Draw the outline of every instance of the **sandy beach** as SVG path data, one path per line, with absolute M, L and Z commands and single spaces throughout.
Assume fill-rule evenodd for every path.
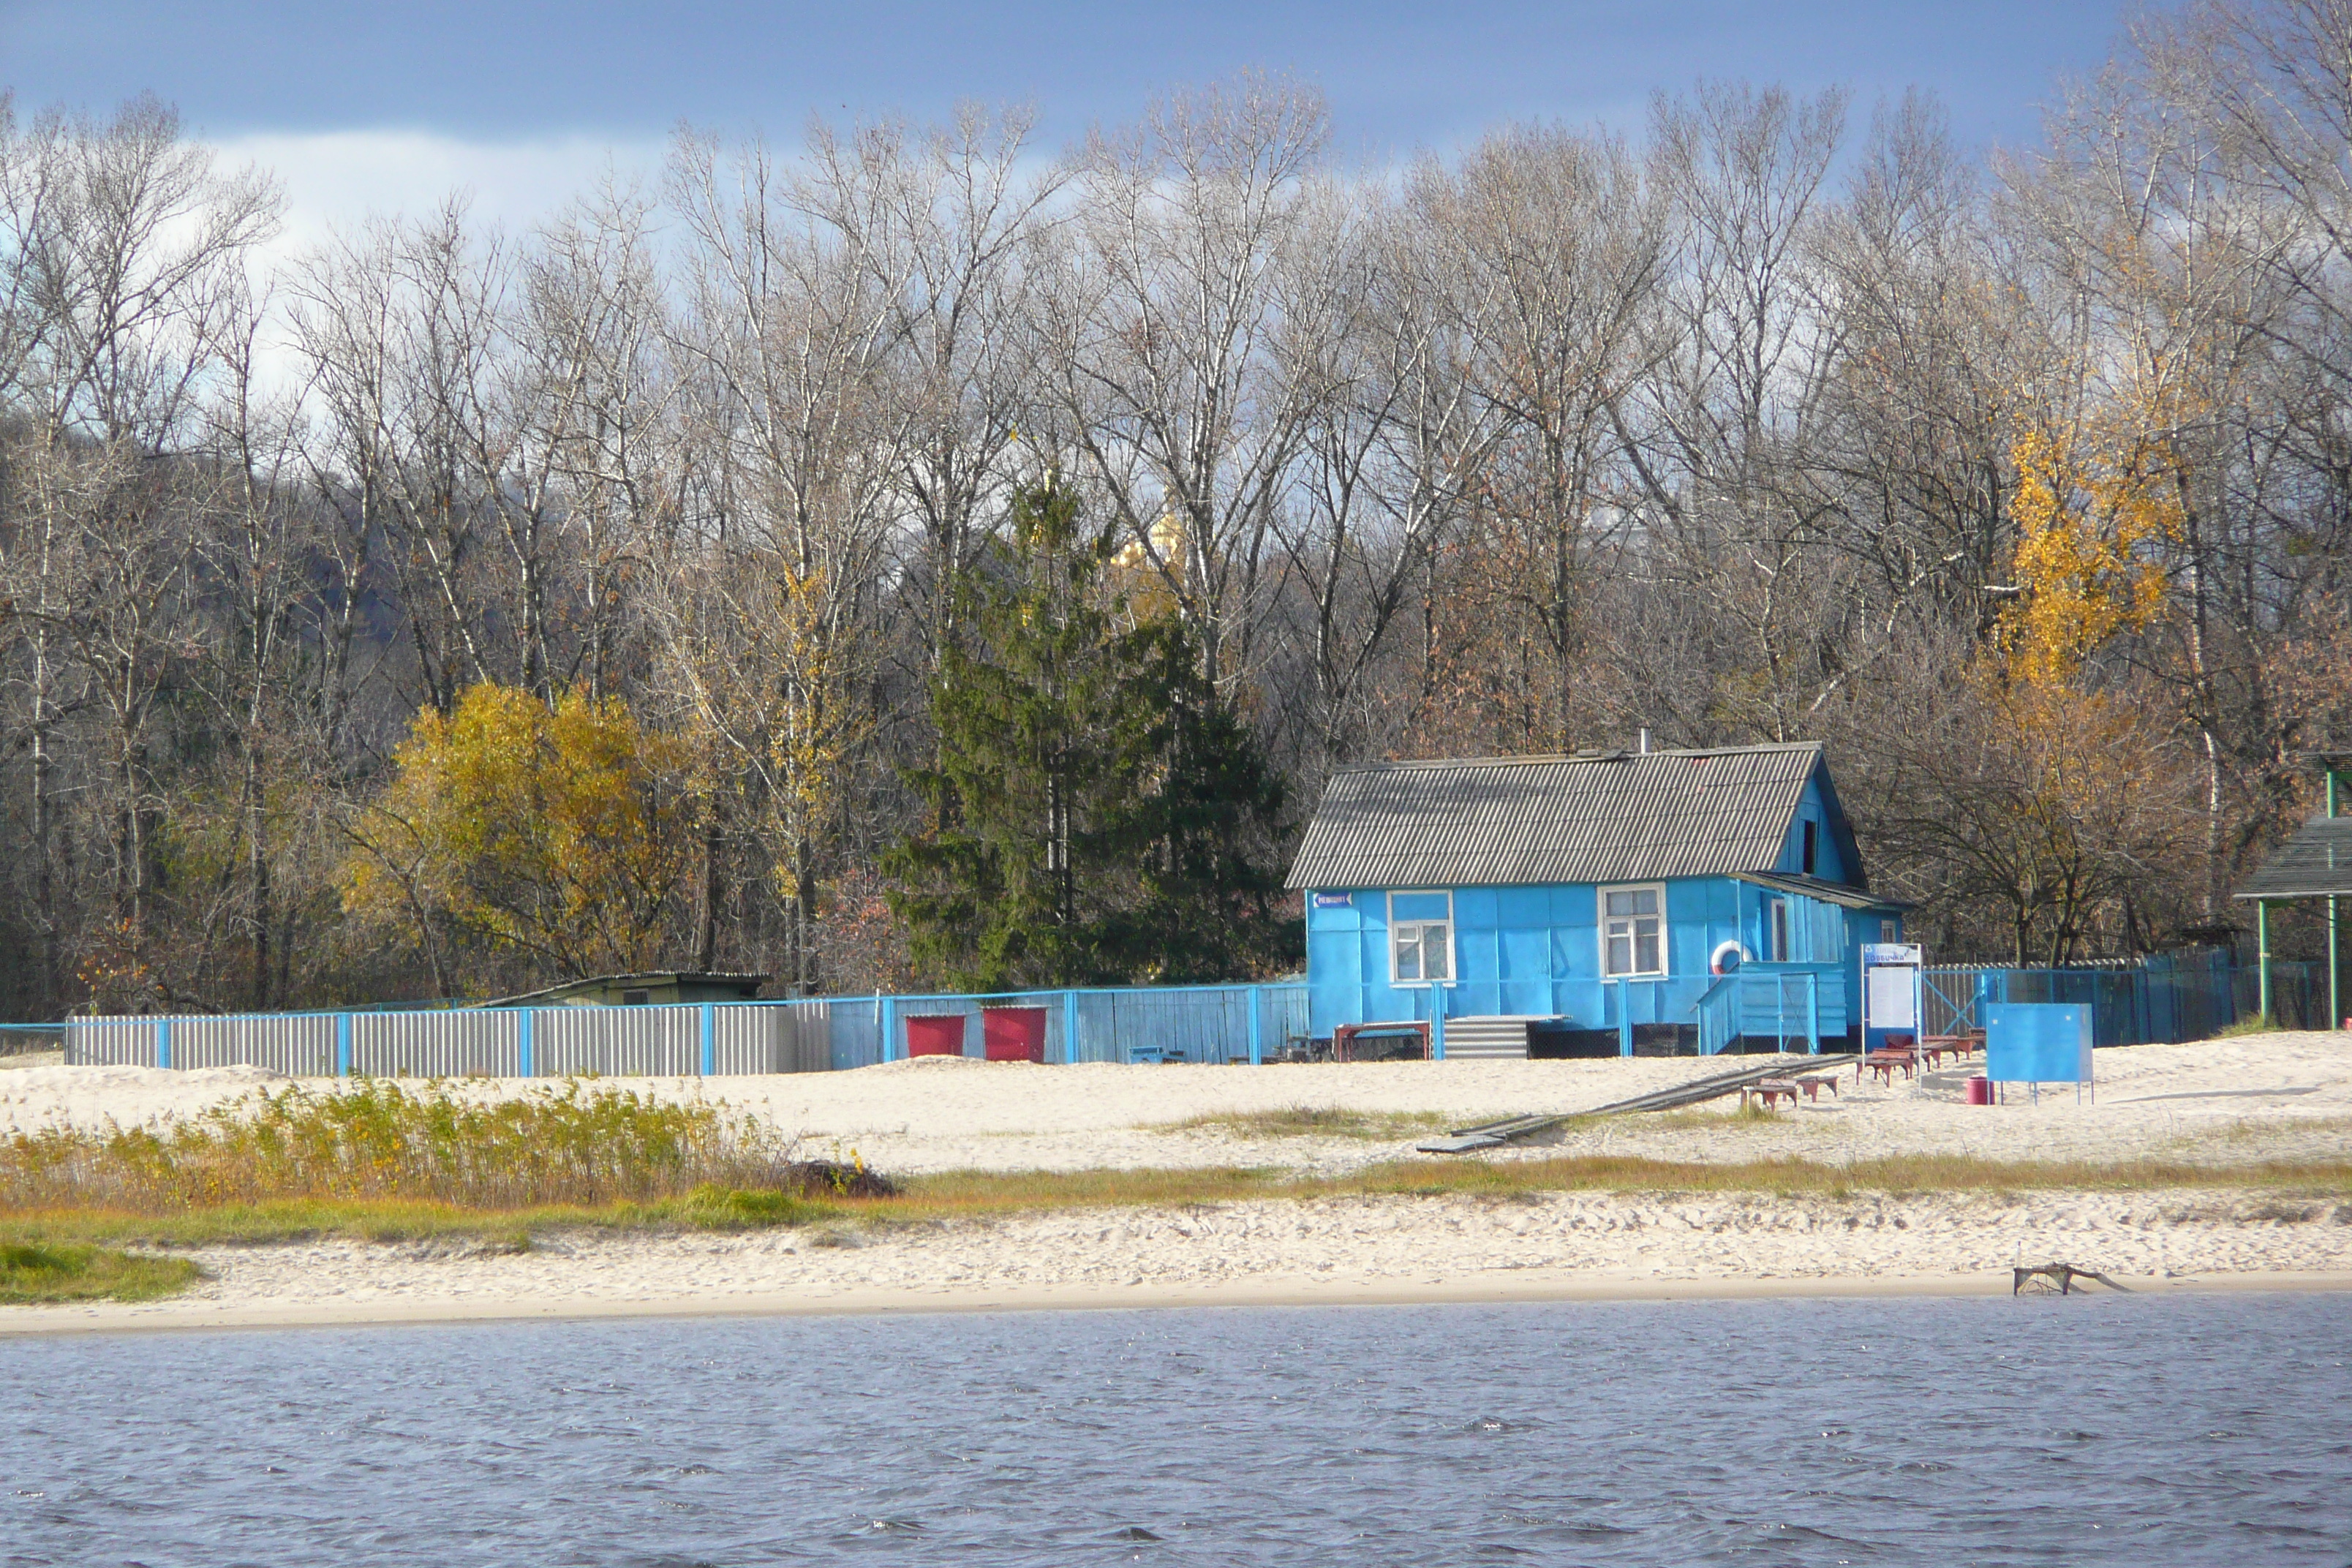
M 2352 1203 L 2239 1190 L 1816 1196 L 1559 1193 L 1494 1197 L 1381 1195 L 1081 1211 L 875 1228 L 804 1228 L 730 1235 L 561 1234 L 515 1252 L 469 1242 L 375 1244 L 343 1239 L 192 1252 L 208 1277 L 185 1298 L 150 1306 L 13 1309 L 0 1329 L 26 1330 L 633 1312 L 937 1310 L 985 1305 L 1141 1305 L 1221 1300 L 1480 1300 L 1569 1295 L 2009 1289 L 2011 1264 L 2064 1260 L 2150 1288 L 2274 1281 L 2335 1287 L 2352 1281 Z M 705 1097 L 764 1119 L 814 1155 L 852 1151 L 884 1172 L 1244 1166 L 1332 1174 L 1405 1157 L 1426 1129 L 1533 1111 L 1578 1111 L 1725 1068 L 1718 1060 L 1411 1063 L 1343 1066 L 1044 1068 L 931 1058 L 847 1072 L 759 1079 L 607 1080 L 666 1098 Z M 2352 1139 L 2352 1035 L 2286 1034 L 2099 1052 L 2095 1094 L 2058 1090 L 1992 1108 L 1964 1104 L 1965 1064 L 1889 1086 L 1855 1084 L 1761 1121 L 1714 1109 L 1576 1123 L 1544 1144 L 1477 1157 L 1507 1161 L 1598 1152 L 1717 1163 L 1788 1154 L 1831 1165 L 1900 1152 L 1959 1152 L 1992 1159 L 2163 1160 L 2217 1165 L 2342 1157 Z M 0 1130 L 137 1124 L 191 1115 L 286 1081 L 247 1068 L 185 1072 L 49 1067 L 0 1074 Z M 1356 1112 L 1359 1136 L 1275 1136 L 1224 1119 L 1304 1109 Z M 471 1080 L 468 1093 L 512 1094 L 523 1082 Z
M 467 1242 L 373 1244 L 352 1239 L 190 1251 L 209 1277 L 184 1297 L 160 1303 L 8 1309 L 0 1333 L 498 1319 L 742 1313 L 1817 1294 L 2008 1294 L 2012 1264 L 2071 1260 L 2136 1289 L 2241 1287 L 2352 1289 L 2352 1204 L 2193 1192 L 1833 1199 L 1549 1194 L 1520 1199 L 1372 1197 L 1089 1212 L 927 1225 L 879 1235 L 824 1229 L 710 1236 L 571 1234 L 540 1239 L 523 1253 Z
M 672 1100 L 707 1099 L 760 1117 L 815 1155 L 856 1154 L 889 1173 L 1266 1165 L 1330 1174 L 1407 1156 L 1430 1130 L 1528 1113 L 1582 1111 L 1765 1058 L 1673 1058 L 1565 1061 L 1484 1060 L 1239 1067 L 991 1064 L 966 1058 L 927 1058 L 842 1072 L 706 1079 L 607 1079 L 599 1083 Z M 1965 1153 L 1993 1159 L 2124 1159 L 2150 1156 L 2213 1163 L 2327 1157 L 2352 1138 L 2352 1033 L 2300 1033 L 2099 1051 L 2094 1089 L 2046 1089 L 2037 1101 L 2015 1089 L 2000 1107 L 1967 1107 L 1964 1084 L 1982 1061 L 1950 1062 L 1913 1082 L 1859 1082 L 1849 1067 L 1836 1089 L 1761 1123 L 1732 1117 L 1730 1100 L 1670 1117 L 1614 1117 L 1484 1157 L 1509 1159 L 1601 1152 L 1713 1162 L 1787 1154 L 1834 1164 L 1897 1152 Z M 187 1070 L 47 1067 L 0 1073 L 0 1134 L 55 1124 L 132 1126 L 197 1114 L 259 1089 L 329 1086 L 242 1068 Z M 1352 1136 L 1265 1136 L 1220 1120 L 1302 1109 L 1353 1112 L 1374 1121 Z M 464 1079 L 466 1091 L 491 1097 L 546 1087 L 548 1079 Z M 1377 1118 L 1425 1119 L 1382 1136 Z

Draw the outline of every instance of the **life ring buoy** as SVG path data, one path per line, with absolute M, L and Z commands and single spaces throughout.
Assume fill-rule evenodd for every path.
M 1712 974 L 1719 976 L 1733 973 L 1741 965 L 1750 961 L 1751 956 L 1742 943 L 1735 939 L 1727 939 L 1717 945 L 1711 955 L 1709 968 Z

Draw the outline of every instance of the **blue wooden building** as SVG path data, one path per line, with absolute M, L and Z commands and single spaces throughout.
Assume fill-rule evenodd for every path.
M 1860 943 L 1900 941 L 1905 906 L 1870 894 L 1852 830 L 1816 743 L 1697 751 L 1659 751 L 1402 763 L 1355 768 L 1334 774 L 1305 834 L 1287 883 L 1305 895 L 1311 1033 L 1327 1038 L 1338 1025 L 1429 1020 L 1451 1054 L 1580 1055 L 1754 1048 L 1843 1049 L 1860 1025 Z

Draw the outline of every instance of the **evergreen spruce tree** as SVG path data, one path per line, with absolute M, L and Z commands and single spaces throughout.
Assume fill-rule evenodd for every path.
M 1149 785 L 1136 797 L 1129 843 L 1139 855 L 1138 926 L 1126 948 L 1136 977 L 1171 984 L 1233 980 L 1293 968 L 1302 960 L 1300 926 L 1276 917 L 1272 905 L 1280 894 L 1284 786 L 1243 718 L 1202 673 L 1199 648 L 1183 623 L 1173 616 L 1140 626 L 1131 637 L 1129 686 L 1138 712 L 1150 717 L 1143 749 Z
M 931 807 L 934 828 L 893 848 L 884 868 L 900 884 L 891 898 L 920 968 L 963 989 L 1240 978 L 1296 959 L 1296 928 L 1272 912 L 1283 789 L 1245 725 L 1199 672 L 1198 649 L 1173 616 L 1135 623 L 1111 582 L 1109 538 L 1086 530 L 1077 496 L 1052 478 L 1013 497 L 1005 545 L 959 584 L 969 645 L 944 652 L 931 706 L 940 742 L 936 767 L 908 774 Z

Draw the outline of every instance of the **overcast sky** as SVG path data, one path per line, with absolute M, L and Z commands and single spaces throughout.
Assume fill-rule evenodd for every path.
M 1637 132 L 1648 94 L 1712 75 L 1855 89 L 1859 108 L 1917 84 L 1944 99 L 1958 134 L 1971 144 L 2032 142 L 2059 77 L 2095 70 L 2116 36 L 2117 6 L 2081 0 L 1979 0 L 1973 4 L 1764 0 L 1637 5 L 1579 0 L 1450 6 L 1217 0 L 1210 4 L 928 3 L 825 4 L 675 0 L 672 5 L 452 3 L 339 4 L 332 0 L 0 0 L 0 78 L 24 109 L 58 103 L 101 110 L 142 89 L 179 105 L 193 132 L 279 169 L 300 230 L 362 211 L 414 208 L 465 184 L 486 213 L 525 221 L 568 196 L 606 163 L 646 169 L 678 121 L 794 141 L 812 111 L 837 120 L 888 112 L 935 118 L 962 99 L 1033 103 L 1049 145 L 1131 116 L 1155 89 L 1257 66 L 1314 81 L 1330 97 L 1341 152 L 1375 160 L 1458 145 L 1508 117 L 1600 121 Z

